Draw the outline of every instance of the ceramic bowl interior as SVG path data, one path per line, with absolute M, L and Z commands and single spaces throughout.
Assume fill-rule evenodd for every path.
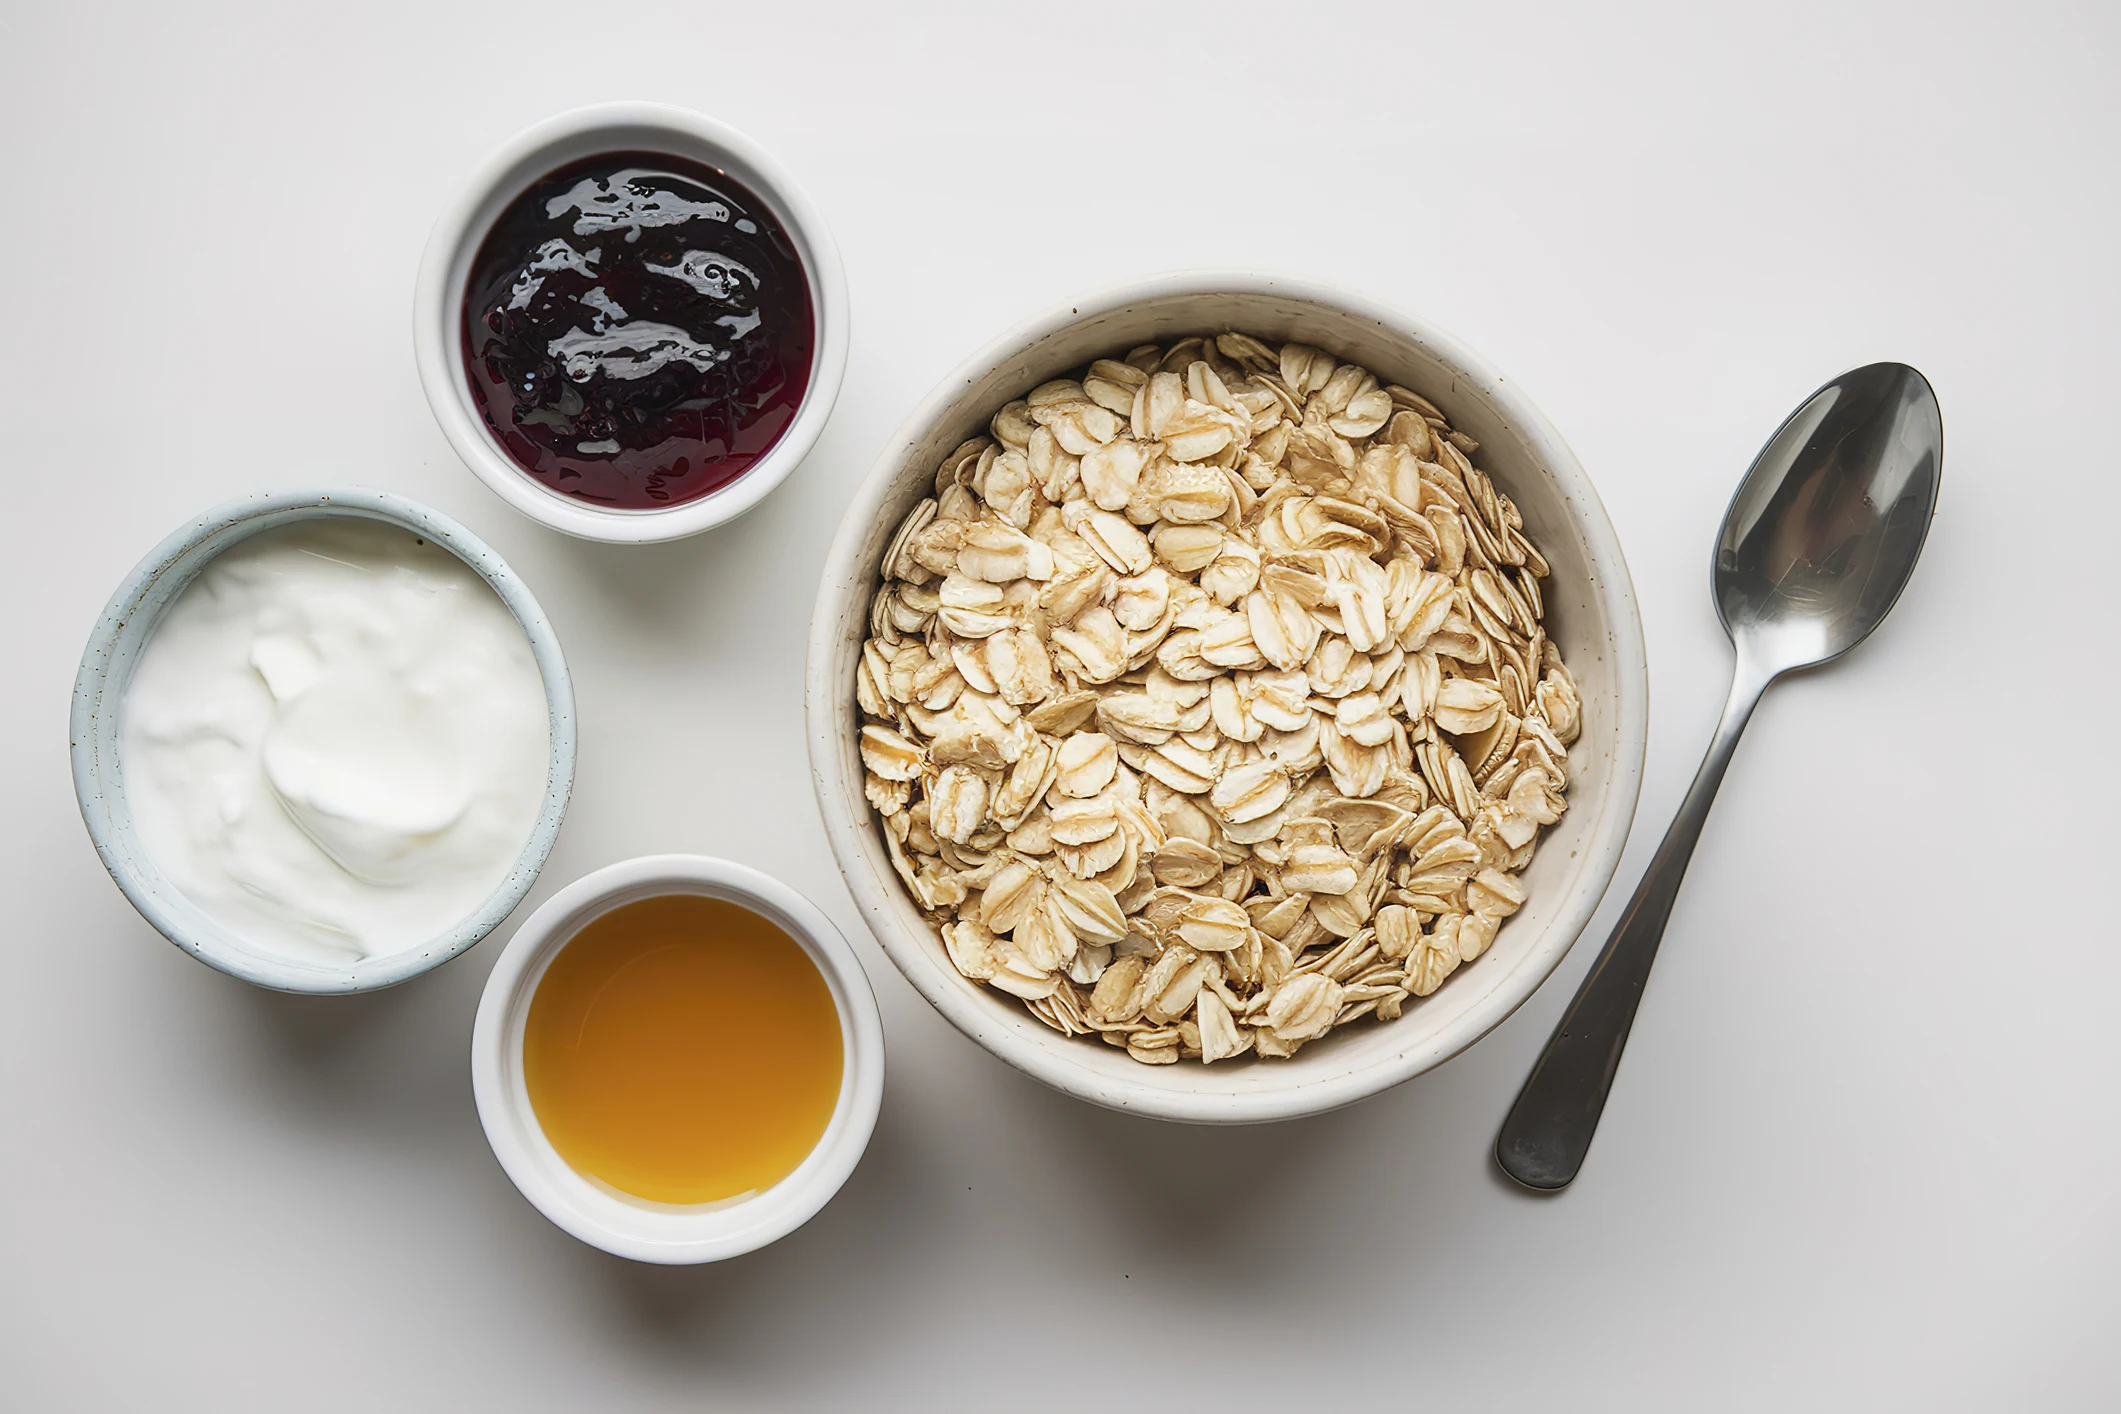
M 204 514 L 171 535 L 139 564 L 104 609 L 88 644 L 75 685 L 70 732 L 73 772 L 82 815 L 105 866 L 130 901 L 171 942 L 220 971 L 278 991 L 331 994 L 370 991 L 396 984 L 438 965 L 478 942 L 510 913 L 533 884 L 549 854 L 570 796 L 577 749 L 572 688 L 557 638 L 530 591 L 497 554 L 457 522 L 408 499 L 386 493 L 349 487 L 249 496 Z M 327 517 L 363 518 L 399 525 L 453 551 L 494 589 L 526 633 L 543 681 L 549 713 L 550 761 L 541 812 L 508 876 L 475 912 L 441 935 L 406 951 L 330 966 L 273 953 L 230 931 L 170 884 L 137 839 L 125 793 L 124 762 L 119 746 L 120 706 L 139 656 L 167 608 L 214 557 L 253 534 L 292 522 Z
M 439 219 L 423 257 L 415 298 L 415 350 L 422 385 L 435 417 L 460 458 L 485 484 L 522 513 L 565 533 L 593 540 L 644 543 L 680 538 L 732 520 L 759 502 L 803 460 L 825 425 L 840 388 L 848 344 L 847 294 L 840 258 L 822 216 L 792 179 L 761 147 L 733 128 L 684 109 L 651 103 L 614 103 L 566 112 L 526 130 L 485 162 L 457 202 Z M 769 451 L 727 487 L 665 509 L 628 509 L 597 506 L 554 492 L 523 471 L 499 444 L 476 406 L 464 368 L 463 302 L 471 265 L 491 225 L 525 187 L 557 168 L 598 153 L 654 151 L 688 158 L 725 172 L 768 204 L 790 236 L 806 273 L 817 327 L 810 379 L 794 420 Z
M 866 1148 L 881 1102 L 884 1040 L 873 994 L 854 952 L 820 911 L 784 884 L 745 866 L 698 856 L 653 856 L 609 866 L 571 884 L 541 906 L 517 931 L 491 974 L 478 1011 L 472 1049 L 474 1091 L 482 1123 L 498 1160 L 521 1192 L 552 1222 L 589 1244 L 634 1260 L 668 1264 L 717 1261 L 768 1244 L 803 1224 L 840 1189 Z M 532 1107 L 524 1075 L 523 1042 L 532 998 L 550 963 L 584 926 L 624 904 L 669 894 L 693 894 L 727 900 L 768 918 L 802 946 L 826 981 L 839 1015 L 844 1063 L 839 1098 L 823 1137 L 794 1172 L 764 1192 L 718 1204 L 674 1205 L 642 1200 L 583 1176 L 568 1165 L 545 1136 Z
M 1240 1122 L 1292 1117 L 1345 1105 L 1440 1063 L 1493 1029 L 1547 977 L 1581 931 L 1611 879 L 1635 809 L 1646 730 L 1647 688 L 1641 630 L 1624 558 L 1602 505 L 1572 452 L 1524 394 L 1455 340 L 1420 321 L 1351 293 L 1296 280 L 1238 272 L 1200 272 L 1151 280 L 1067 305 L 1005 336 L 963 364 L 904 424 L 858 491 L 831 552 L 813 624 L 806 697 L 814 777 L 831 843 L 854 896 L 893 962 L 948 1019 L 1007 1062 L 1068 1093 L 1114 1108 L 1185 1121 Z M 1553 566 L 1545 588 L 1548 627 L 1582 689 L 1582 737 L 1570 753 L 1570 810 L 1547 831 L 1524 879 L 1530 902 L 1504 926 L 1491 950 L 1391 1023 L 1352 1025 L 1302 1049 L 1293 1060 L 1144 1066 L 1088 1038 L 1065 1038 L 1036 1021 L 1016 1000 L 962 979 L 891 868 L 880 830 L 863 798 L 853 680 L 883 550 L 908 510 L 928 494 L 939 461 L 965 438 L 983 432 L 993 411 L 1041 383 L 1142 343 L 1235 329 L 1273 341 L 1302 340 L 1424 394 L 1481 446 L 1475 460 L 1521 508 L 1526 529 Z

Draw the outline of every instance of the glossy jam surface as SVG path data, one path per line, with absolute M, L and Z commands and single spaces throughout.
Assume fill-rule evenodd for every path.
M 808 283 L 792 241 L 766 204 L 722 172 L 663 154 L 617 152 L 570 164 L 531 184 L 499 216 L 475 257 L 466 288 L 463 343 L 469 387 L 486 422 L 517 465 L 550 489 L 593 504 L 643 510 L 683 503 L 731 483 L 771 449 L 792 423 L 808 382 L 816 329 Z
M 826 983 L 803 949 L 774 923 L 733 903 L 689 895 L 669 895 L 627 904 L 592 921 L 564 946 L 541 979 L 529 1008 L 523 1054 L 528 1092 L 540 1125 L 557 1152 L 580 1173 L 636 1197 L 676 1204 L 715 1202 L 765 1190 L 796 1169 L 822 1136 L 838 1102 L 843 1060 L 839 1015 Z

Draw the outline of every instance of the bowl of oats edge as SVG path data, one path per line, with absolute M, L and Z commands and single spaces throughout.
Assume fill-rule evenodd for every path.
M 1115 1110 L 1192 1123 L 1247 1123 L 1321 1114 L 1438 1066 L 1494 1029 L 1547 978 L 1583 929 L 1613 876 L 1637 803 L 1648 719 L 1642 630 L 1623 553 L 1591 481 L 1564 440 L 1519 387 L 1446 332 L 1363 295 L 1300 278 L 1233 270 L 1161 275 L 1068 302 L 974 353 L 910 415 L 859 487 L 829 555 L 811 630 L 806 720 L 819 807 L 844 878 L 888 956 L 940 1013 L 999 1058 L 1060 1091 Z

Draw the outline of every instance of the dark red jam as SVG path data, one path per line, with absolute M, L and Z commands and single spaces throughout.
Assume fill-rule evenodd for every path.
M 470 385 L 486 422 L 514 460 L 537 481 L 570 497 L 605 506 L 651 509 L 696 499 L 737 479 L 781 438 L 795 415 L 808 381 L 816 330 L 807 279 L 788 234 L 763 201 L 718 170 L 668 155 L 616 152 L 562 167 L 531 185 L 501 213 L 479 250 L 467 281 L 463 344 Z

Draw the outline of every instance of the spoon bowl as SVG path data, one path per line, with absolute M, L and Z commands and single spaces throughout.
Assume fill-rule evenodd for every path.
M 1851 371 L 1820 389 L 1787 419 L 1759 453 L 1728 508 L 1716 549 L 1713 579 L 1716 608 L 1728 634 L 1753 640 L 1757 662 L 1778 672 L 1830 661 L 1867 637 L 1895 603 L 1919 555 L 1934 510 L 1942 455 L 1941 411 L 1930 385 L 1918 371 L 1902 363 L 1877 363 Z
M 1942 458 L 1941 412 L 1923 375 L 1902 363 L 1878 363 L 1850 371 L 1819 389 L 1789 416 L 1761 450 L 1728 507 L 1717 545 L 1712 578 L 1717 611 L 1736 651 L 1732 689 L 1706 758 L 1621 920 L 1581 985 L 1512 1107 L 1496 1143 L 1496 1162 L 1510 1177 L 1535 1190 L 1556 1191 L 1572 1182 L 1588 1152 L 1684 873 L 1738 740 L 1764 689 L 1785 672 L 1830 661 L 1867 637 L 1890 611 L 1913 571 L 1935 508 Z

